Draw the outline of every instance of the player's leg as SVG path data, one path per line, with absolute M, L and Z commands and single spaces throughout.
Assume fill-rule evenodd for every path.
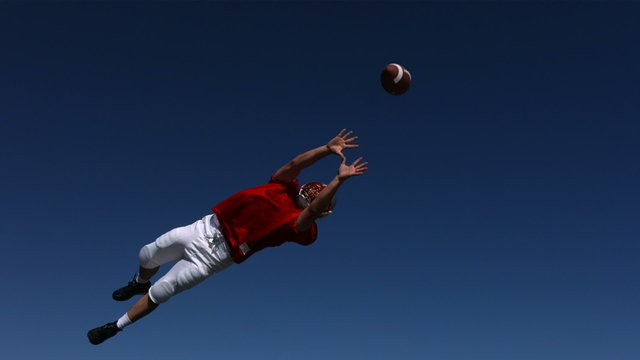
M 161 304 L 167 301 L 172 297 L 195 286 L 214 274 L 228 268 L 233 263 L 228 246 L 223 238 L 212 239 L 208 237 L 204 225 L 195 230 L 202 236 L 196 236 L 187 246 L 185 258 L 179 261 L 161 278 L 149 289 L 148 293 L 135 303 L 126 314 L 127 319 L 120 319 L 117 326 L 121 329 L 149 314 Z
M 92 344 L 97 345 L 114 336 L 128 325 L 150 313 L 159 306 L 151 301 L 148 294 L 145 294 L 132 306 L 130 310 L 126 313 L 118 320 L 90 330 L 87 335 L 89 340 Z
M 150 280 L 157 272 L 159 270 L 159 266 L 148 269 L 149 268 L 144 268 L 143 266 L 139 266 L 138 274 L 138 278 L 139 276 L 141 282 L 145 282 Z
M 142 247 L 139 253 L 139 267 L 138 272 L 132 280 L 125 286 L 114 291 L 112 295 L 113 299 L 119 301 L 125 301 L 136 295 L 145 295 L 151 286 L 150 280 L 152 276 L 156 274 L 159 269 L 160 265 L 170 262 L 179 260 L 183 257 L 185 246 L 197 236 L 192 225 L 176 228 L 164 234 L 153 242 Z
M 90 342 L 95 345 L 99 344 L 112 337 L 129 325 L 147 315 L 156 309 L 160 304 L 165 302 L 175 295 L 196 285 L 212 275 L 215 271 L 200 267 L 194 263 L 186 260 L 180 260 L 160 279 L 149 289 L 148 293 L 142 297 L 116 322 L 109 323 L 91 330 L 87 334 Z
M 160 304 L 165 302 L 173 296 L 198 284 L 215 273 L 219 272 L 231 266 L 233 262 L 227 242 L 217 228 L 211 224 L 215 219 L 212 214 L 193 224 L 192 230 L 193 234 L 184 249 L 184 258 L 176 263 L 172 268 L 149 289 L 149 297 L 154 304 Z
M 143 296 L 131 307 L 127 313 L 127 316 L 131 323 L 136 321 L 147 315 L 157 308 L 159 304 L 154 303 L 150 298 L 148 293 Z
M 175 295 L 196 285 L 215 273 L 226 269 L 233 263 L 228 246 L 215 224 L 215 219 L 210 215 L 192 225 L 190 229 L 182 230 L 191 232 L 186 241 L 180 241 L 184 246 L 184 259 L 179 261 L 160 279 L 154 285 L 150 287 L 148 293 L 140 299 L 116 322 L 109 323 L 100 327 L 90 330 L 88 334 L 89 339 L 92 344 L 98 344 L 115 335 L 127 326 L 155 310 L 159 305 Z M 145 269 L 152 270 L 162 262 L 141 261 L 141 266 Z M 154 244 L 161 248 L 166 248 L 169 243 L 159 238 Z M 154 255 L 147 258 L 157 260 L 163 257 Z M 181 238 L 179 232 L 173 234 L 174 238 Z M 157 250 L 151 245 L 148 250 Z M 146 255 L 140 258 L 147 259 Z

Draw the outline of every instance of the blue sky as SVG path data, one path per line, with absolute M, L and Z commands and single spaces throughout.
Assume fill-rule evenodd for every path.
M 0 345 L 4 359 L 96 359 L 131 358 L 170 359 L 187 356 L 244 359 L 520 359 L 637 359 L 640 355 L 638 302 L 639 132 L 640 5 L 632 3 L 363 3 L 68 3 L 0 3 L 0 167 L 0 209 L 4 289 Z M 96 348 L 86 341 L 86 330 L 119 318 L 131 304 L 111 301 L 111 292 L 134 276 L 139 248 L 174 227 L 189 224 L 207 214 L 213 205 L 239 190 L 266 182 L 274 171 L 297 154 L 325 143 L 342 128 L 354 129 L 361 147 L 346 154 L 351 158 L 362 156 L 371 163 L 367 175 L 349 180 L 340 191 L 335 214 L 319 222 L 319 240 L 309 248 L 290 244 L 266 250 L 170 300 L 154 313 Z M 402 63 L 415 79 L 409 92 L 399 97 L 386 94 L 379 85 L 379 71 L 389 62 Z M 337 170 L 338 158 L 327 158 L 302 173 L 300 181 L 329 181 Z

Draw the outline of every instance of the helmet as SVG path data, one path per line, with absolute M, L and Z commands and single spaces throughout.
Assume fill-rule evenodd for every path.
M 324 184 L 319 182 L 310 182 L 300 187 L 297 198 L 297 203 L 300 208 L 307 208 L 323 189 L 328 186 Z M 330 206 L 326 210 L 322 212 L 320 217 L 325 217 L 332 213 L 332 211 L 335 206 L 336 200 L 335 195 L 331 201 Z

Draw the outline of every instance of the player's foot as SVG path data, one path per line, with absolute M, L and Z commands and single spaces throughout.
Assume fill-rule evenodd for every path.
M 124 301 L 129 299 L 135 295 L 143 295 L 147 293 L 151 285 L 151 282 L 141 284 L 136 282 L 135 278 L 125 286 L 120 288 L 114 291 L 112 295 L 112 298 L 117 301 Z
M 113 322 L 104 325 L 100 327 L 95 328 L 91 330 L 87 333 L 88 338 L 91 344 L 97 345 L 114 336 L 121 330 L 117 326 L 117 322 Z

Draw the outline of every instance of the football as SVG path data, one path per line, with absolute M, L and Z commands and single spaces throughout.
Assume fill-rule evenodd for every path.
M 395 63 L 392 63 L 385 66 L 381 74 L 381 83 L 383 88 L 389 93 L 395 95 L 401 95 L 405 93 L 409 89 L 412 80 L 410 72 L 403 66 Z

